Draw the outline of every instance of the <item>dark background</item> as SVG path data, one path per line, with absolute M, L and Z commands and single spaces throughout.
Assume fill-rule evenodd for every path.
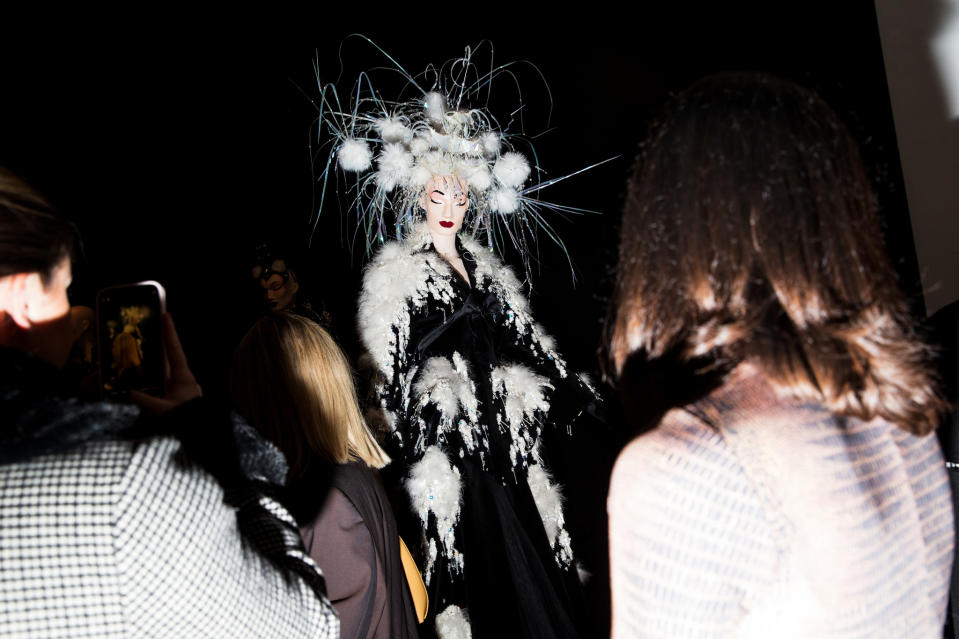
M 402 21 L 372 20 L 363 6 L 350 15 L 174 17 L 133 18 L 126 29 L 32 29 L 24 41 L 0 53 L 0 163 L 33 182 L 78 224 L 85 242 L 85 260 L 76 267 L 73 303 L 91 305 L 98 287 L 147 279 L 161 280 L 192 366 L 207 393 L 225 400 L 226 376 L 233 347 L 248 326 L 254 310 L 248 273 L 252 249 L 259 240 L 284 244 L 298 256 L 298 274 L 330 308 L 340 340 L 355 354 L 354 310 L 364 256 L 347 250 L 336 198 L 330 198 L 309 245 L 317 195 L 310 152 L 317 91 L 314 61 L 324 82 L 334 81 L 345 64 L 340 90 L 349 90 L 359 70 L 389 63 L 361 38 L 343 39 L 353 31 L 364 32 L 412 73 L 462 54 L 465 46 L 491 40 L 497 61 L 529 60 L 542 72 L 553 98 L 551 117 L 542 81 L 533 70 L 522 71 L 527 135 L 548 131 L 534 140 L 541 164 L 552 178 L 613 156 L 620 158 L 543 193 L 543 199 L 602 212 L 556 223 L 575 265 L 575 283 L 563 253 L 544 241 L 533 277 L 532 308 L 576 369 L 596 372 L 598 346 L 615 264 L 619 208 L 640 140 L 664 99 L 705 74 L 730 68 L 769 71 L 815 88 L 838 110 L 863 145 L 866 162 L 875 177 L 889 245 L 907 291 L 920 303 L 917 272 L 873 5 L 859 0 L 772 8 L 731 4 L 719 10 L 688 2 L 666 9 L 637 5 L 638 17 L 630 18 L 592 6 L 523 16 L 488 7 L 482 16 L 425 15 Z M 627 434 L 614 419 L 610 432 L 577 435 L 574 449 L 562 470 L 569 488 L 571 526 L 588 569 L 595 574 L 590 595 L 601 626 L 605 621 L 604 493 L 610 462 Z

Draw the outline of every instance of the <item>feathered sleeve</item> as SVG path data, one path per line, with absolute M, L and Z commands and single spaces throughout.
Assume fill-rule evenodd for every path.
M 501 301 L 504 317 L 500 327 L 499 348 L 502 359 L 515 363 L 527 369 L 544 380 L 542 384 L 547 390 L 549 415 L 547 422 L 569 427 L 585 415 L 601 422 L 605 421 L 601 402 L 595 388 L 585 374 L 578 374 L 569 370 L 565 361 L 558 351 L 554 339 L 533 317 L 527 298 L 518 279 L 509 267 L 493 256 L 487 255 L 481 269 L 489 279 L 489 287 Z
M 405 457 L 408 453 L 410 434 L 405 431 L 412 420 L 411 387 L 420 364 L 416 351 L 410 348 L 410 328 L 416 304 L 428 277 L 425 261 L 410 253 L 401 242 L 392 242 L 385 245 L 366 269 L 358 312 L 360 335 L 378 370 L 374 392 L 389 429 L 388 446 L 393 454 L 398 452 Z

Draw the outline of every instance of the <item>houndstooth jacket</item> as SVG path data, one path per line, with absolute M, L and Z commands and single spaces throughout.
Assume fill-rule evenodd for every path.
M 44 366 L 19 353 L 0 349 L 0 616 L 0 637 L 285 637 L 338 637 L 338 618 L 323 593 L 322 575 L 303 550 L 293 519 L 269 494 L 270 482 L 277 480 L 277 460 L 248 427 L 215 451 L 191 435 L 168 436 L 146 432 L 135 408 L 63 399 L 45 390 L 53 377 Z

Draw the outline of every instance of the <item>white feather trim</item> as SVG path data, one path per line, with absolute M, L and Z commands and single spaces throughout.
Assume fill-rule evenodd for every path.
M 446 107 L 446 100 L 444 95 L 438 92 L 429 92 L 425 97 L 425 107 L 429 118 L 436 124 L 442 124 L 444 120 Z
M 440 639 L 471 639 L 471 630 L 465 610 L 455 605 L 450 605 L 442 612 L 436 616 L 435 623 L 437 635 Z
M 341 168 L 346 171 L 357 172 L 362 172 L 370 168 L 372 155 L 367 143 L 363 140 L 351 139 L 347 139 L 341 146 L 337 154 L 338 162 Z
M 461 486 L 459 470 L 450 464 L 444 452 L 437 445 L 427 449 L 422 458 L 411 466 L 409 476 L 405 484 L 412 505 L 424 526 L 428 524 L 430 512 L 435 516 L 443 553 L 448 558 L 450 570 L 462 571 L 463 557 L 454 547 L 454 528 L 459 517 L 461 502 Z
M 367 267 L 359 303 L 358 322 L 363 342 L 388 381 L 393 379 L 394 352 L 404 353 L 409 332 L 409 305 L 421 306 L 429 296 L 438 301 L 451 300 L 453 295 L 452 273 L 444 263 L 435 268 L 426 258 L 432 253 L 419 252 L 433 243 L 427 224 L 421 220 L 407 235 L 405 239 L 386 243 Z M 566 374 L 561 357 L 554 351 L 551 338 L 532 319 L 521 284 L 512 271 L 487 248 L 479 244 L 469 236 L 461 233 L 460 237 L 465 248 L 471 252 L 476 260 L 476 275 L 478 284 L 497 294 L 506 308 L 507 320 L 521 334 L 529 334 L 533 340 L 535 349 L 552 358 L 561 376 Z M 426 280 L 431 274 L 433 279 L 430 287 Z M 414 174 L 420 169 L 414 167 Z
M 508 152 L 499 157 L 494 165 L 493 172 L 497 179 L 503 184 L 508 187 L 517 188 L 521 187 L 529 175 L 530 169 L 527 160 L 522 154 L 515 152 Z
M 565 526 L 562 503 L 563 499 L 558 485 L 554 484 L 545 469 L 538 465 L 530 465 L 528 472 L 528 485 L 541 518 L 549 541 L 554 551 L 555 558 L 559 567 L 569 567 L 573 557 L 570 538 Z
M 540 465 L 530 465 L 528 475 L 528 484 L 546 531 L 551 546 L 555 544 L 563 523 L 562 504 L 562 496 L 558 487 L 552 483 L 546 471 Z
M 498 133 L 490 131 L 486 133 L 482 136 L 482 142 L 485 153 L 490 157 L 494 157 L 499 153 L 501 145 L 501 138 Z
M 494 391 L 505 396 L 507 420 L 520 422 L 526 419 L 531 419 L 536 411 L 546 411 L 550 407 L 546 395 L 546 390 L 554 388 L 548 379 L 535 373 L 525 366 L 517 364 L 493 368 L 492 377 Z
M 426 293 L 426 282 L 429 267 L 423 255 L 414 253 L 401 242 L 390 242 L 384 245 L 366 269 L 363 287 L 358 306 L 358 324 L 366 347 L 390 384 L 393 377 L 393 351 L 405 352 L 405 340 L 409 332 L 409 312 L 407 306 L 408 300 L 424 297 Z
M 378 170 L 377 177 L 377 185 L 386 192 L 391 192 L 397 185 L 404 185 L 408 182 L 414 157 L 400 144 L 385 144 L 377 159 Z
M 489 204 L 491 212 L 507 214 L 515 212 L 519 207 L 520 202 L 518 194 L 516 191 L 510 188 L 497 188 L 490 193 L 489 198 Z
M 422 368 L 422 372 L 414 386 L 415 393 L 421 397 L 421 403 L 429 402 L 434 404 L 445 416 L 453 416 L 457 410 L 464 380 L 462 380 L 450 361 L 444 357 L 432 357 L 426 361 Z
M 409 143 L 414 133 L 398 118 L 392 117 L 377 119 L 374 126 L 385 143 Z
M 523 365 L 513 364 L 494 368 L 491 375 L 494 392 L 502 397 L 506 424 L 510 433 L 510 451 L 511 461 L 516 465 L 525 465 L 534 445 L 536 436 L 534 418 L 536 412 L 546 412 L 549 407 L 546 390 L 553 389 L 547 378 L 538 375 Z

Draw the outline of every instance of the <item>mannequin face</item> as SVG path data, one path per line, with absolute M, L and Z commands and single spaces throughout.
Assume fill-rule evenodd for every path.
M 281 311 L 292 307 L 295 303 L 298 290 L 298 283 L 292 270 L 288 270 L 284 260 L 278 259 L 272 262 L 266 274 L 262 266 L 254 266 L 252 273 L 253 277 L 257 280 L 261 286 L 264 304 L 272 310 Z
M 426 212 L 427 221 L 430 232 L 434 237 L 454 237 L 462 226 L 468 203 L 467 187 L 464 180 L 451 176 L 433 176 L 432 180 L 426 184 L 421 203 Z

